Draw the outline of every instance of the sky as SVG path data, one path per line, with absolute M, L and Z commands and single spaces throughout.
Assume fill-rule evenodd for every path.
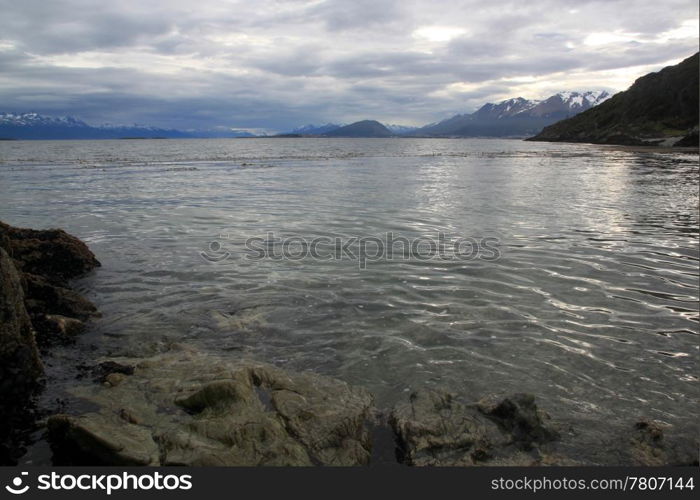
M 0 0 L 0 112 L 37 112 L 49 115 L 73 115 L 93 124 L 139 124 L 182 129 L 225 127 L 263 132 L 285 131 L 304 124 L 345 123 L 368 118 L 391 124 L 422 125 L 460 113 L 471 112 L 485 103 L 520 96 L 536 100 L 563 90 L 625 90 L 638 77 L 677 62 L 698 51 L 698 0 L 544 0 L 540 1 L 404 0 L 196 0 L 121 0 L 114 2 L 77 0 Z

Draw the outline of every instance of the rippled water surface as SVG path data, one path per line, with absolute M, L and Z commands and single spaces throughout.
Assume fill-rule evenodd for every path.
M 555 417 L 612 424 L 645 416 L 681 425 L 693 425 L 697 418 L 698 346 L 698 156 L 693 154 L 638 152 L 597 146 L 532 143 L 510 140 L 248 139 L 230 140 L 31 142 L 0 142 L 0 219 L 18 226 L 61 227 L 87 241 L 104 266 L 77 284 L 104 313 L 80 343 L 97 354 L 148 353 L 180 340 L 235 357 L 250 356 L 290 368 L 316 370 L 368 388 L 376 394 L 379 406 L 389 406 L 412 388 L 433 385 L 449 388 L 471 399 L 492 392 L 531 391 Z M 394 259 L 369 262 L 363 271 L 354 260 L 250 260 L 242 243 L 248 237 L 265 237 L 269 231 L 278 236 L 381 237 L 388 232 L 409 238 L 438 236 L 498 239 L 499 260 Z M 229 257 L 215 263 L 202 258 L 201 252 L 217 258 L 228 251 Z

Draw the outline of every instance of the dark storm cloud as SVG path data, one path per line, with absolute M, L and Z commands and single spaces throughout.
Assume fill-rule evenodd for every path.
M 370 30 L 379 26 L 384 27 L 388 25 L 401 23 L 407 16 L 405 6 L 408 2 L 400 0 L 386 0 L 382 1 L 372 0 L 356 0 L 349 2 L 345 0 L 328 0 L 312 7 L 304 13 L 322 20 L 327 28 L 332 31 L 340 31 L 354 29 Z
M 2 2 L 3 18 L 0 22 L 3 38 L 19 42 L 18 45 L 29 52 L 46 54 L 70 52 L 128 46 L 143 41 L 148 43 L 155 37 L 165 34 L 171 29 L 171 25 L 160 16 L 150 16 L 145 12 L 134 11 L 128 12 L 119 11 L 119 3 L 73 0 L 66 2 L 24 0 L 20 2 Z
M 632 0 L 546 0 L 534 2 L 444 0 L 438 3 L 420 0 L 261 0 L 254 2 L 217 0 L 138 2 L 0 0 L 0 110 L 73 114 L 91 122 L 140 123 L 184 128 L 226 126 L 284 130 L 302 123 L 374 118 L 390 122 L 425 123 L 458 112 L 468 112 L 486 101 L 521 95 L 535 99 L 557 90 L 586 87 L 622 89 L 642 74 L 697 52 L 697 3 L 689 0 L 648 1 Z

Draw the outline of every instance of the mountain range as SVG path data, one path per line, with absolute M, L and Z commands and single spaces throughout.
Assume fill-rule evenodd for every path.
M 254 136 L 248 132 L 235 130 L 217 129 L 186 131 L 136 125 L 126 126 L 105 125 L 93 126 L 73 117 L 52 117 L 33 113 L 0 113 L 0 139 L 111 139 L 134 138 L 195 138 L 250 137 Z
M 503 137 L 524 137 L 534 135 L 545 126 L 591 108 L 610 97 L 606 91 L 562 92 L 540 101 L 525 99 L 521 97 L 510 99 L 497 103 L 487 103 L 472 114 L 459 114 L 445 120 L 422 127 L 413 127 L 394 124 L 381 124 L 373 120 L 365 120 L 351 124 L 331 123 L 320 125 L 307 124 L 280 136 L 287 137 L 310 136 L 345 137 L 384 137 L 397 136 L 420 137 L 467 137 L 480 136 Z M 133 138 L 218 138 L 255 137 L 250 132 L 222 128 L 203 130 L 187 130 L 167 129 L 137 125 L 126 126 L 104 125 L 94 126 L 74 117 L 52 117 L 33 112 L 29 113 L 0 113 L 0 139 L 110 139 Z
M 546 126 L 589 109 L 611 98 L 607 91 L 585 91 L 583 92 L 561 92 L 542 100 L 530 100 L 520 97 L 505 100 L 498 103 L 487 103 L 472 114 L 459 114 L 445 120 L 421 127 L 411 127 L 386 123 L 380 128 L 375 125 L 379 122 L 369 125 L 372 120 L 365 120 L 348 125 L 329 123 L 321 125 L 306 125 L 293 130 L 283 136 L 373 137 L 403 136 L 412 137 L 527 137 L 537 133 Z
M 607 144 L 680 146 L 698 146 L 699 100 L 698 96 L 700 84 L 699 54 L 697 53 L 678 64 L 638 78 L 628 90 L 619 93 L 603 103 L 578 115 L 547 127 L 530 140 L 545 141 L 580 142 Z
M 611 95 L 605 91 L 587 91 L 583 92 L 561 92 L 542 100 L 530 100 L 520 97 L 505 100 L 498 103 L 487 103 L 473 113 L 456 115 L 443 121 L 425 126 L 411 132 L 407 135 L 418 137 L 472 137 L 476 136 L 495 137 L 526 137 L 537 133 L 544 127 L 558 121 L 575 115 L 607 100 Z
M 520 97 L 485 104 L 472 113 L 455 115 L 447 119 L 418 128 L 391 124 L 386 125 L 373 120 L 364 120 L 350 124 L 328 123 L 321 125 L 305 125 L 281 136 L 360 137 L 527 137 L 536 135 L 535 140 L 567 140 L 581 142 L 611 142 L 640 143 L 637 139 L 616 139 L 621 133 L 617 125 L 608 130 L 606 124 L 619 122 L 634 123 L 634 134 L 652 136 L 679 134 L 697 124 L 697 54 L 678 65 L 678 70 L 666 69 L 641 78 L 628 91 L 612 96 L 605 91 L 560 92 L 542 100 L 531 100 Z M 229 129 L 181 130 L 142 126 L 90 125 L 74 117 L 50 117 L 35 113 L 0 113 L 0 139 L 106 139 L 129 138 L 212 138 L 255 137 L 249 132 Z M 644 115 L 644 110 L 651 106 L 655 109 L 650 116 Z M 593 135 L 585 132 L 592 125 L 596 131 Z M 662 125 L 654 121 L 665 117 Z

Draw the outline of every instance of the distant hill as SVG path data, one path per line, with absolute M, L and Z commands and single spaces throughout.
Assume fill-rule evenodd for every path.
M 505 100 L 499 103 L 487 103 L 473 113 L 456 115 L 443 121 L 422 127 L 409 133 L 410 136 L 435 137 L 523 137 L 537 133 L 544 127 L 562 119 L 573 116 L 599 104 L 609 98 L 610 94 L 605 91 L 585 91 L 583 92 L 561 92 L 541 101 L 537 100 L 530 100 L 520 97 Z
M 249 137 L 253 134 L 242 131 L 220 129 L 184 131 L 143 126 L 116 126 L 110 125 L 92 126 L 74 117 L 55 117 L 47 116 L 36 113 L 0 113 L 0 138 L 5 139 L 41 140 L 62 139 L 110 139 L 133 138 L 202 138 L 225 137 Z
M 540 141 L 581 142 L 608 144 L 626 144 L 631 145 L 650 144 L 698 146 L 699 99 L 699 57 L 697 53 L 677 65 L 667 67 L 658 72 L 648 74 L 638 79 L 628 90 L 619 93 L 600 105 L 574 117 L 551 125 L 529 140 Z
M 392 137 L 394 134 L 386 127 L 377 121 L 373 120 L 364 120 L 329 131 L 323 135 L 327 137 L 364 137 L 371 138 Z

